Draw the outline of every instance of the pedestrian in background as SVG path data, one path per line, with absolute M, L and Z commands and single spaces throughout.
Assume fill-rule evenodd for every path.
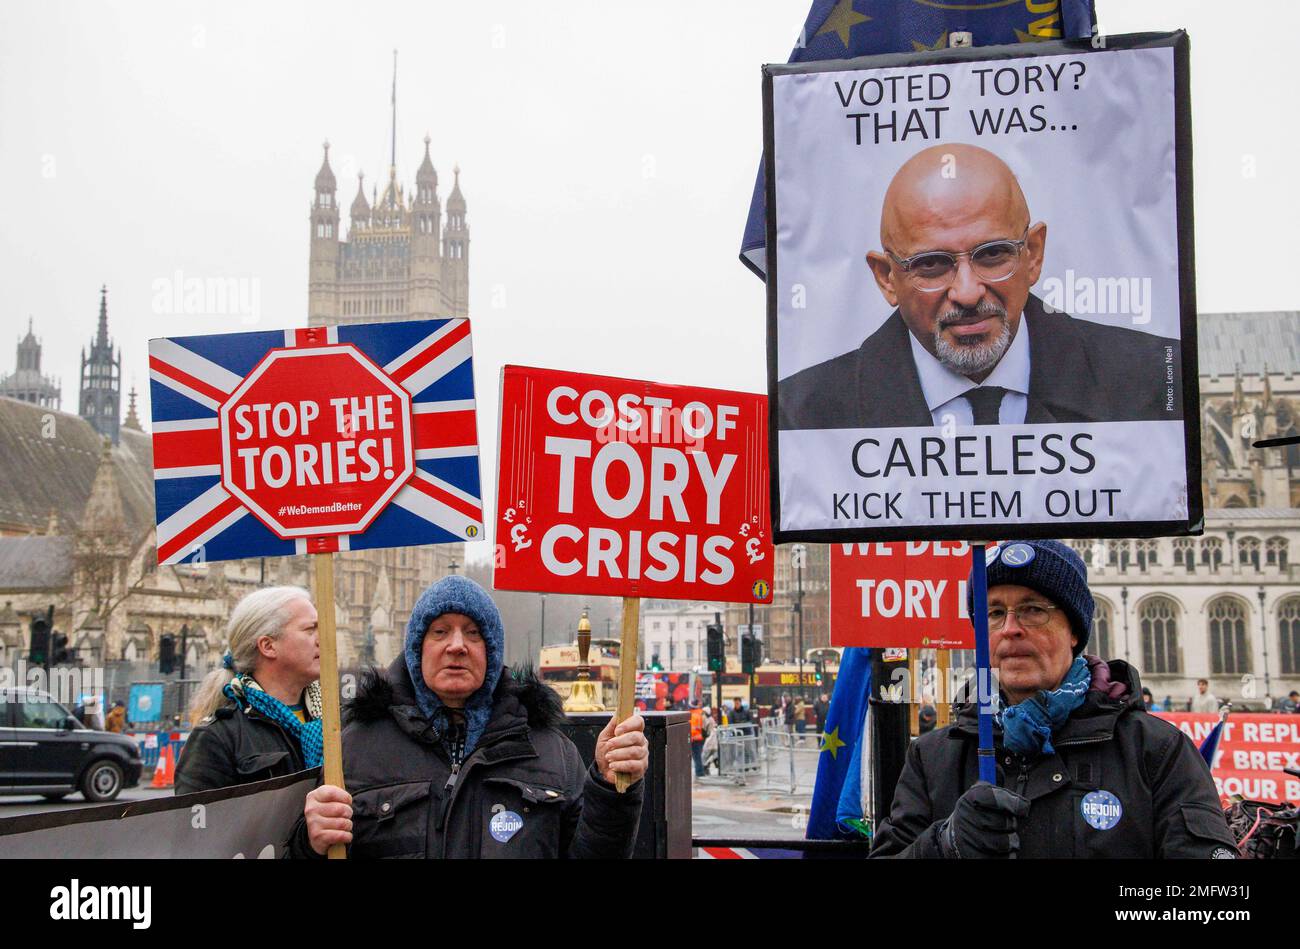
M 1209 684 L 1207 679 L 1201 678 L 1197 682 L 1198 693 L 1192 697 L 1189 710 L 1193 712 L 1210 713 L 1217 712 L 1221 704 L 1215 695 L 1209 691 Z
M 824 733 L 826 721 L 829 709 L 829 695 L 823 691 L 813 705 L 814 714 L 816 722 L 816 729 L 818 733 Z
M 115 700 L 105 720 L 105 729 L 110 732 L 119 733 L 123 732 L 125 727 L 125 708 L 123 704 L 120 700 Z

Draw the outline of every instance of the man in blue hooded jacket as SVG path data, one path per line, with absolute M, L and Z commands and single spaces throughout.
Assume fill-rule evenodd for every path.
M 610 722 L 598 738 L 594 764 L 586 768 L 572 742 L 556 727 L 564 718 L 558 695 L 527 671 L 513 674 L 504 667 L 504 630 L 494 602 L 481 587 L 464 577 L 449 576 L 426 589 L 411 612 L 403 653 L 384 673 L 367 676 L 345 711 L 342 738 L 346 789 L 323 785 L 310 793 L 290 847 L 294 856 L 322 856 L 334 842 L 347 844 L 352 857 L 457 858 L 615 858 L 631 856 L 638 825 L 648 752 L 643 719 L 635 714 L 621 723 Z M 613 786 L 619 772 L 635 781 L 623 795 Z

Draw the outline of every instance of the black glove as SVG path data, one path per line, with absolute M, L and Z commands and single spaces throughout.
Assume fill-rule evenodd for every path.
M 958 800 L 951 815 L 939 828 L 938 841 L 944 858 L 1010 858 L 1018 850 L 1020 841 L 1017 832 L 1017 818 L 1028 815 L 1030 804 L 1027 799 L 1012 791 L 983 782 L 978 782 L 966 791 Z

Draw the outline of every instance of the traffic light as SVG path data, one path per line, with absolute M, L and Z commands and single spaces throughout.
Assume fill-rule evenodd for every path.
M 662 667 L 659 654 L 657 652 L 652 655 L 650 667 L 652 671 L 662 671 Z
M 29 661 L 38 665 L 44 665 L 49 651 L 50 642 L 49 627 L 47 621 L 40 616 L 32 620 L 30 626 L 30 638 Z
M 71 651 L 67 648 L 68 644 L 68 638 L 66 634 L 59 633 L 56 629 L 52 636 L 51 657 L 51 664 L 59 664 L 69 662 L 72 657 Z
M 752 674 L 761 663 L 761 641 L 755 636 L 751 634 L 746 634 L 741 636 L 741 655 L 742 671 L 746 674 Z
M 725 641 L 723 627 L 719 624 L 709 624 L 707 628 L 707 648 L 708 670 L 715 672 L 725 672 Z
M 175 637 L 170 634 L 164 634 L 159 640 L 159 669 L 161 674 L 170 674 L 174 671 L 175 657 Z

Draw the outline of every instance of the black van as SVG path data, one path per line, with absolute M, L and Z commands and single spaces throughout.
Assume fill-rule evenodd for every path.
M 119 734 L 88 729 L 47 693 L 27 688 L 0 689 L 0 795 L 40 795 L 50 800 L 58 800 L 78 789 L 89 802 L 105 802 L 114 800 L 123 788 L 137 786 L 142 772 L 141 754 L 135 740 Z

